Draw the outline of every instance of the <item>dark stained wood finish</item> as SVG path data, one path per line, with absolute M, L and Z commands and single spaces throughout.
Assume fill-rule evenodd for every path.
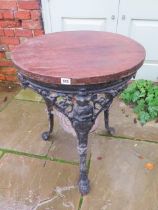
M 136 72 L 138 68 L 142 65 L 145 58 L 145 50 L 140 44 L 131 39 L 121 35 L 107 32 L 78 31 L 73 32 L 61 32 L 40 36 L 40 37 L 31 39 L 17 47 L 12 53 L 12 60 L 22 73 L 31 78 L 42 82 L 54 84 L 61 84 L 61 78 L 71 78 L 71 85 L 77 85 L 92 84 L 103 83 L 119 79 L 132 73 Z

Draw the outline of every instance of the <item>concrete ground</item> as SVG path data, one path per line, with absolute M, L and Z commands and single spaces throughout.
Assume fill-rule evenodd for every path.
M 28 90 L 23 91 L 17 87 L 0 87 L 0 189 L 0 210 L 158 210 L 158 123 L 150 122 L 142 127 L 138 121 L 133 111 L 117 98 L 112 105 L 110 112 L 110 123 L 116 130 L 115 134 L 112 138 L 104 131 L 103 116 L 101 115 L 93 130 L 89 136 L 89 153 L 88 157 L 89 169 L 89 175 L 91 190 L 87 196 L 81 197 L 77 186 L 79 171 L 78 157 L 76 147 L 76 138 L 68 123 L 59 113 L 55 112 L 55 126 L 53 135 L 51 141 L 47 142 L 41 140 L 41 132 L 47 130 L 48 123 L 45 109 L 45 105 L 42 101 L 41 97 Z

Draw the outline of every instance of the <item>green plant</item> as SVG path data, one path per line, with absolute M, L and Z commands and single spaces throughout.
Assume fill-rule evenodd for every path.
M 126 104 L 130 104 L 134 108 L 134 112 L 137 113 L 139 119 L 142 125 L 149 121 L 157 118 L 158 116 L 158 86 L 153 83 L 152 81 L 144 80 L 137 80 L 130 84 L 127 89 L 126 88 L 120 96 L 120 97 Z

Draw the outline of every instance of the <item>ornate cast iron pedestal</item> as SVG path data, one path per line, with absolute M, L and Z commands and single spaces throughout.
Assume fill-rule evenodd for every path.
M 35 81 L 30 79 L 22 74 L 18 72 L 18 77 L 23 87 L 26 88 L 28 87 L 32 89 L 43 97 L 46 103 L 49 119 L 49 130 L 43 133 L 41 137 L 45 140 L 48 140 L 53 130 L 54 120 L 53 112 L 53 108 L 64 114 L 70 121 L 77 135 L 78 140 L 78 144 L 77 148 L 80 156 L 80 168 L 79 189 L 82 195 L 89 193 L 89 182 L 87 174 L 86 159 L 87 154 L 88 134 L 94 124 L 97 117 L 101 111 L 104 111 L 104 115 L 105 127 L 110 135 L 115 130 L 109 127 L 109 108 L 112 102 L 114 97 L 118 95 L 126 86 L 128 81 L 133 77 L 133 74 L 129 75 L 129 76 L 119 80 L 104 84 L 88 85 L 52 85 Z

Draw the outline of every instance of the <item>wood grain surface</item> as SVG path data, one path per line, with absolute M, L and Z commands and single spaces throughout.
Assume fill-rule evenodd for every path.
M 12 59 L 14 63 L 22 73 L 31 78 L 42 82 L 54 84 L 61 84 L 61 78 L 65 78 L 69 79 L 70 84 L 76 85 L 93 84 L 103 83 L 119 79 L 137 71 L 143 63 L 145 58 L 145 50 L 140 44 L 133 40 L 124 36 L 117 34 L 107 32 L 87 31 L 75 31 L 71 32 L 61 32 L 44 35 L 37 38 L 31 39 L 17 47 L 12 53 Z

